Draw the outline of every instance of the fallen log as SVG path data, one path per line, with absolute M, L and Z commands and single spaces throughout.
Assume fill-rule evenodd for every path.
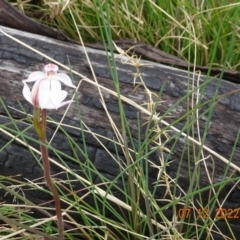
M 176 179 L 178 185 L 185 191 L 189 189 L 191 174 L 195 173 L 201 188 L 210 187 L 194 198 L 197 205 L 199 200 L 198 196 L 202 195 L 203 203 L 208 204 L 209 192 L 213 191 L 211 186 L 215 184 L 215 192 L 220 187 L 216 184 L 228 178 L 229 184 L 218 193 L 218 200 L 224 202 L 223 209 L 236 209 L 240 207 L 240 192 L 237 183 L 240 169 L 239 164 L 240 150 L 238 136 L 240 108 L 240 95 L 237 84 L 216 78 L 210 78 L 200 73 L 191 73 L 171 67 L 147 61 L 140 61 L 139 74 L 126 56 L 115 55 L 118 73 L 118 77 L 124 110 L 132 136 L 134 140 L 143 142 L 147 133 L 146 120 L 151 121 L 151 128 L 155 125 L 159 126 L 159 136 L 165 144 L 156 146 L 156 139 L 149 148 L 155 149 L 150 155 L 146 157 L 149 168 L 149 183 L 150 189 L 158 179 L 160 168 L 164 167 L 167 176 Z M 104 184 L 100 175 L 111 181 L 115 180 L 122 170 L 114 160 L 117 147 L 120 158 L 125 161 L 124 152 L 120 146 L 115 146 L 111 140 L 116 138 L 117 128 L 122 136 L 118 104 L 110 69 L 105 52 L 89 48 L 86 51 L 91 63 L 92 71 L 82 46 L 16 30 L 0 26 L 0 95 L 4 103 L 0 105 L 0 169 L 0 175 L 4 182 L 10 176 L 17 181 L 34 181 L 43 177 L 41 165 L 34 157 L 39 158 L 38 154 L 30 154 L 29 146 L 38 149 L 38 142 L 33 140 L 35 135 L 30 123 L 30 118 L 26 115 L 32 113 L 32 108 L 22 96 L 22 82 L 32 71 L 41 70 L 45 64 L 55 60 L 66 66 L 71 66 L 75 85 L 78 85 L 77 98 L 79 102 L 81 111 L 79 116 L 78 104 L 72 104 L 66 113 L 62 123 L 64 130 L 60 130 L 54 135 L 57 128 L 53 121 L 48 123 L 48 139 L 52 139 L 49 157 L 63 161 L 75 172 L 80 174 L 84 179 L 87 175 L 83 166 L 89 166 L 83 153 L 69 143 L 66 133 L 79 145 L 81 149 L 85 148 L 89 159 L 100 174 L 92 172 L 92 184 Z M 186 132 L 188 123 L 194 120 L 187 113 L 197 102 L 190 106 L 188 100 L 191 96 L 193 100 L 200 99 L 199 116 L 195 121 L 199 123 L 199 133 L 194 125 L 191 131 Z M 42 204 L 51 200 L 51 196 L 40 191 L 25 189 L 24 194 L 26 198 L 37 204 Z M 61 168 L 56 162 L 52 162 L 52 175 L 61 180 L 69 179 L 65 169 Z M 157 103 L 156 108 L 157 115 L 152 116 L 145 104 L 150 102 L 146 89 L 152 92 L 153 102 Z M 154 198 L 159 199 L 169 198 L 166 186 L 158 187 Z M 82 197 L 86 192 L 86 184 L 79 182 L 73 184 L 74 190 Z M 216 224 L 221 227 L 221 232 L 227 236 L 232 237 L 224 218 Z M 65 108 L 49 113 L 54 121 L 61 121 Z M 21 41 L 36 50 L 47 55 L 42 56 L 12 39 L 7 34 Z M 236 238 L 240 232 L 237 226 L 238 218 L 231 222 L 228 218 Z M 10 195 L 5 196 L 5 190 L 1 188 L 1 201 L 11 201 Z M 14 139 L 15 134 L 24 130 L 29 139 L 20 137 Z M 201 154 L 201 144 L 197 139 L 199 135 L 206 138 Z M 123 200 L 121 192 L 117 189 L 113 189 L 114 196 Z M 195 162 L 196 152 L 204 157 L 201 161 Z M 139 83 L 139 77 L 134 87 L 134 78 L 141 76 L 144 82 Z M 163 209 L 170 219 L 173 213 L 168 209 Z M 7 133 L 2 126 L 9 126 L 13 131 Z M 115 130 L 106 113 L 106 108 L 115 126 Z M 66 153 L 57 157 L 55 149 Z M 138 134 L 138 126 L 142 126 L 140 140 Z M 167 204 L 163 201 L 159 201 L 159 208 Z M 183 192 L 177 189 L 176 195 L 182 196 Z M 94 200 L 89 195 L 88 202 L 94 204 Z M 207 119 L 213 108 L 210 124 Z M 191 148 L 191 153 L 186 149 L 186 142 Z M 204 128 L 209 128 L 205 137 L 203 132 Z M 20 112 L 21 104 L 27 113 Z M 119 187 L 122 188 L 123 181 L 118 180 Z M 70 74 L 67 70 L 62 67 L 61 71 Z M 216 234 L 215 239 L 225 239 Z M 163 153 L 165 163 L 160 161 Z M 79 121 L 81 115 L 81 122 L 86 124 L 85 128 Z M 235 144 L 236 148 L 233 155 L 232 150 Z M 80 163 L 76 163 L 73 159 L 78 159 Z M 220 208 L 216 205 L 207 207 Z M 12 119 L 16 119 L 16 123 L 12 123 Z M 124 180 L 129 177 L 125 173 Z M 97 83 L 93 82 L 96 75 Z M 195 94 L 199 88 L 199 95 Z M 187 94 L 189 98 L 183 99 Z M 161 97 L 157 97 L 161 91 Z M 85 132 L 81 131 L 83 127 Z

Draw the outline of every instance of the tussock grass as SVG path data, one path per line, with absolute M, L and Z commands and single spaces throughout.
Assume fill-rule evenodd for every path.
M 105 2 L 100 1 L 102 6 L 108 4 L 108 10 L 101 11 L 97 1 L 67 0 L 44 0 L 40 3 L 34 4 L 34 2 L 12 0 L 13 5 L 30 17 L 51 26 L 63 30 L 69 37 L 79 41 L 79 36 L 75 28 L 80 31 L 84 42 L 91 42 L 102 41 L 100 34 L 105 25 L 100 25 L 96 17 L 96 13 L 101 12 L 101 18 L 108 22 L 111 29 L 112 39 L 124 39 L 128 38 L 147 43 L 157 47 L 166 52 L 175 55 L 198 65 L 223 67 L 231 37 L 234 36 L 232 55 L 226 66 L 228 69 L 239 70 L 239 60 L 240 56 L 239 49 L 239 36 L 240 3 L 228 0 L 208 1 L 196 0 L 198 1 L 187 0 L 155 1 L 151 0 L 143 1 L 126 0 L 122 1 L 109 0 Z M 218 36 L 218 41 L 217 46 L 215 40 Z M 213 50 L 216 46 L 217 51 Z

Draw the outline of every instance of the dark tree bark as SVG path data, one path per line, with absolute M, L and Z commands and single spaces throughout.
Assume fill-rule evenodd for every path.
M 197 174 L 201 187 L 205 187 L 222 181 L 228 177 L 234 178 L 239 176 L 239 166 L 240 152 L 239 141 L 235 142 L 238 133 L 240 118 L 240 94 L 237 90 L 239 85 L 226 81 L 195 74 L 167 66 L 141 60 L 140 72 L 145 84 L 149 90 L 157 95 L 163 90 L 157 109 L 160 117 L 167 113 L 163 120 L 171 124 L 181 117 L 181 121 L 173 126 L 182 131 L 189 121 L 194 121 L 183 116 L 187 113 L 188 103 L 185 99 L 172 109 L 171 116 L 168 111 L 176 102 L 187 94 L 192 85 L 197 86 L 197 82 L 202 85 L 200 92 L 203 104 L 199 109 L 200 134 L 203 135 L 207 124 L 207 118 L 210 108 L 215 107 L 204 145 L 206 146 L 203 152 L 206 159 L 196 164 L 193 152 L 187 152 L 186 141 L 198 153 L 200 146 L 182 135 L 176 138 L 173 128 L 168 134 L 170 138 L 165 147 L 171 149 L 171 154 L 164 152 L 167 168 L 167 174 L 173 178 L 179 177 L 177 182 L 186 192 L 189 187 L 189 175 L 199 166 Z M 0 26 L 0 30 L 5 32 L 52 58 L 67 66 L 70 64 L 73 70 L 82 74 L 83 78 L 73 74 L 76 85 L 81 81 L 77 96 L 80 103 L 82 121 L 95 133 L 113 140 L 115 135 L 101 102 L 98 89 L 93 83 L 93 76 L 82 46 L 28 33 L 6 28 Z M 7 124 L 13 129 L 18 128 L 22 131 L 31 125 L 26 115 L 17 111 L 20 108 L 19 101 L 30 115 L 33 109 L 22 96 L 22 84 L 21 80 L 26 79 L 30 72 L 42 69 L 50 60 L 37 54 L 11 39 L 0 32 L 0 95 L 7 107 L 7 109 L 0 103 L 0 124 Z M 43 177 L 42 170 L 39 164 L 29 152 L 29 148 L 16 140 L 9 143 L 11 138 L 1 128 L 0 137 L 0 175 L 6 177 L 11 176 L 21 181 L 32 180 Z M 121 95 L 132 101 L 123 103 L 125 112 L 131 132 L 135 139 L 138 139 L 137 123 L 139 114 L 142 127 L 142 139 L 146 128 L 144 124 L 149 116 L 146 110 L 146 103 L 149 99 L 143 86 L 134 87 L 133 82 L 136 69 L 128 64 L 124 63 L 125 59 L 119 55 L 116 59 Z M 81 131 L 65 126 L 65 131 L 83 148 L 86 142 L 88 157 L 99 172 L 109 180 L 113 180 L 120 172 L 118 165 L 106 151 L 104 145 L 112 154 L 116 154 L 115 146 L 108 140 L 101 138 L 102 145 L 87 131 L 83 138 Z M 105 52 L 87 48 L 87 53 L 89 57 L 99 84 L 104 87 L 113 91 L 115 90 Z M 238 186 L 231 190 L 231 186 L 237 181 L 232 180 L 219 194 L 218 199 L 222 200 L 231 192 L 224 203 L 224 208 L 240 208 L 240 192 Z M 55 147 L 69 156 L 76 157 L 85 163 L 83 154 L 74 150 L 70 145 L 63 131 L 58 131 L 51 144 Z M 121 133 L 121 127 L 118 104 L 116 97 L 106 90 L 102 90 L 102 95 L 113 120 Z M 77 104 L 72 104 L 63 122 L 76 127 L 80 127 Z M 39 204 L 51 200 L 50 196 L 41 192 L 26 189 L 25 194 L 29 200 Z M 65 171 L 55 164 L 52 164 L 52 174 L 61 179 L 67 179 Z M 149 187 L 155 182 L 160 169 L 149 167 Z M 154 164 L 160 167 L 160 151 L 155 151 L 148 158 Z M 67 159 L 66 164 L 84 177 L 84 170 L 79 168 L 78 164 Z M 50 112 L 50 116 L 58 122 L 64 113 L 65 109 Z M 166 190 L 162 185 L 154 196 L 158 199 L 170 197 L 165 194 Z M 86 192 L 81 190 L 86 185 L 79 183 L 74 183 L 74 188 L 80 196 Z M 218 221 L 221 231 L 229 237 L 228 229 L 225 221 Z M 237 218 L 235 221 L 230 222 L 237 240 L 240 232 L 236 226 L 239 222 Z M 50 139 L 56 127 L 53 123 L 48 123 L 48 139 Z M 208 203 L 209 190 L 201 194 L 204 204 Z M 97 184 L 102 182 L 98 175 L 93 174 L 92 179 L 93 183 Z M 2 200 L 11 201 L 9 194 L 4 197 L 4 190 L 0 190 Z M 32 146 L 38 148 L 38 143 L 30 139 L 25 139 Z M 35 136 L 34 130 L 30 127 L 26 134 L 31 137 Z M 161 129 L 171 130 L 164 122 L 159 122 Z M 194 127 L 188 134 L 197 138 L 197 131 Z M 15 120 L 22 119 L 14 125 L 11 121 L 8 111 Z M 56 155 L 50 148 L 50 156 L 56 160 Z M 208 178 L 204 162 L 211 176 L 212 180 Z M 166 209 L 166 214 L 171 218 L 172 211 Z M 121 198 L 121 194 L 115 189 L 115 196 Z M 231 155 L 234 144 L 236 144 L 236 149 L 232 157 Z M 124 159 L 124 155 L 119 147 L 120 158 Z M 164 206 L 165 202 L 160 202 L 158 206 Z M 135 103 L 142 107 L 136 108 L 133 104 Z M 216 91 L 218 97 L 213 98 Z M 225 160 L 219 159 L 220 154 Z M 218 236 L 214 239 L 224 239 Z M 94 201 L 89 197 L 88 202 Z M 121 188 L 122 181 L 118 181 Z M 196 101 L 196 95 L 192 96 Z M 156 102 L 157 97 L 153 96 Z M 167 140 L 163 136 L 163 141 Z M 3 148 L 8 142 L 8 146 Z M 198 199 L 196 195 L 196 205 Z

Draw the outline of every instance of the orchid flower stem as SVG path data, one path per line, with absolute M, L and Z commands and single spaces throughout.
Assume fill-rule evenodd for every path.
M 35 129 L 40 139 L 40 145 L 42 156 L 43 166 L 44 170 L 44 174 L 45 180 L 53 195 L 54 200 L 55 202 L 55 206 L 58 223 L 59 239 L 60 240 L 64 240 L 64 233 L 63 220 L 61 212 L 61 207 L 60 200 L 57 189 L 56 188 L 51 177 L 50 167 L 50 163 L 49 161 L 47 145 L 46 134 L 46 124 L 47 110 L 45 109 L 42 110 L 42 119 L 40 123 L 40 114 L 41 110 L 37 108 L 34 109 L 34 113 L 33 120 Z

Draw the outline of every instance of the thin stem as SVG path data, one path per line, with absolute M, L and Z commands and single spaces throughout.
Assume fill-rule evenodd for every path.
M 59 197 L 58 192 L 55 186 L 51 177 L 50 166 L 50 164 L 48 156 L 48 150 L 46 146 L 47 145 L 46 134 L 46 121 L 47 111 L 48 110 L 44 109 L 42 111 L 42 123 L 41 121 L 42 127 L 42 134 L 40 139 L 41 143 L 40 145 L 42 156 L 43 163 L 44 173 L 45 180 L 48 186 L 52 192 L 55 203 L 55 206 L 58 223 L 59 240 L 64 240 L 64 233 L 63 220 L 61 212 L 61 206 Z

